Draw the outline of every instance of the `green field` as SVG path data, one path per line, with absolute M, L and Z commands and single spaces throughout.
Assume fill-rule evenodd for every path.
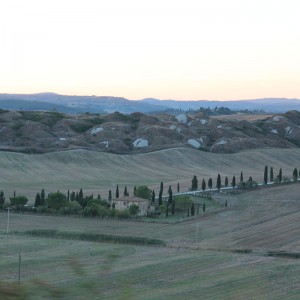
M 191 149 L 180 148 L 136 155 L 117 155 L 92 151 L 80 150 L 33 155 L 16 153 L 0 152 L 0 189 L 3 189 L 7 199 L 12 195 L 14 190 L 19 194 L 24 194 L 29 197 L 32 202 L 36 193 L 43 188 L 49 193 L 57 191 L 78 190 L 82 187 L 85 194 L 100 193 L 103 198 L 107 198 L 109 189 L 115 190 L 117 183 L 122 193 L 126 184 L 130 193 L 132 193 L 134 185 L 147 185 L 158 192 L 160 181 L 164 182 L 165 186 L 172 185 L 173 191 L 177 190 L 177 182 L 180 182 L 181 190 L 184 191 L 190 188 L 193 175 L 197 176 L 199 181 L 206 178 L 212 177 L 215 183 L 218 173 L 220 173 L 223 181 L 225 176 L 229 177 L 230 182 L 234 174 L 238 180 L 241 170 L 246 181 L 251 175 L 254 180 L 261 182 L 263 178 L 264 165 L 273 166 L 275 178 L 278 173 L 279 168 L 283 168 L 283 175 L 291 177 L 294 167 L 299 167 L 300 155 L 300 149 L 269 149 L 246 151 L 235 154 L 214 154 Z
M 22 232 L 34 229 L 53 229 L 62 231 L 82 233 L 101 233 L 126 236 L 135 236 L 159 239 L 166 243 L 165 247 L 126 245 L 115 243 L 101 243 L 72 240 L 18 236 L 11 234 L 6 237 L 7 213 L 0 213 L 0 253 L 1 257 L 0 274 L 0 292 L 2 298 L 10 292 L 14 293 L 11 299 L 17 299 L 19 293 L 33 299 L 173 299 L 300 299 L 300 262 L 298 258 L 300 251 L 300 203 L 299 199 L 300 183 L 255 190 L 239 194 L 215 194 L 214 197 L 221 203 L 228 201 L 229 207 L 224 208 L 177 223 L 154 223 L 134 221 L 124 221 L 54 216 L 40 216 L 24 214 L 10 214 L 10 231 Z M 16 286 L 19 252 L 22 252 L 21 283 L 20 287 Z M 270 256 L 271 252 L 276 252 L 278 256 Z M 287 257 L 279 256 L 284 251 Z

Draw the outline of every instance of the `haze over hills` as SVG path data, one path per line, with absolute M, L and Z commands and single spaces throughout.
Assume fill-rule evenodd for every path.
M 187 110 L 192 109 L 196 110 L 201 107 L 208 108 L 213 108 L 223 106 L 227 107 L 232 110 L 262 110 L 269 113 L 282 113 L 291 110 L 300 110 L 300 99 L 270 98 L 247 100 L 225 101 L 211 101 L 203 100 L 191 101 L 163 100 L 148 98 L 141 100 L 129 100 L 123 97 L 103 96 L 83 96 L 61 95 L 53 93 L 23 94 L 6 94 L 2 93 L 0 96 L 0 108 L 4 109 L 23 110 L 39 110 L 56 111 L 75 114 L 84 112 L 97 113 L 111 113 L 117 111 L 127 114 L 135 112 L 150 113 L 164 111 L 168 109 L 176 109 Z

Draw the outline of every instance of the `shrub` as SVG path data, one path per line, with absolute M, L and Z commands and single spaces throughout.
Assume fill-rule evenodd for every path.
M 134 195 L 141 198 L 149 200 L 153 199 L 152 198 L 152 191 L 146 186 L 139 186 L 135 188 L 135 193 Z
M 126 210 L 116 210 L 115 216 L 119 219 L 128 219 L 130 218 L 130 214 L 128 209 L 124 209 Z
M 69 203 L 66 198 L 66 195 L 62 194 L 64 193 L 57 192 L 55 193 L 50 193 L 47 199 L 46 198 L 46 202 L 49 208 L 55 209 L 58 210 L 62 207 L 64 207 L 68 206 Z
M 187 195 L 179 195 L 181 196 L 176 196 L 176 210 L 179 211 L 185 211 L 189 208 L 191 207 L 192 202 L 191 198 Z
M 13 206 L 17 206 L 15 207 L 19 208 L 25 205 L 28 201 L 27 197 L 26 197 L 22 195 L 18 195 L 20 196 L 12 197 L 10 199 L 10 204 Z
M 129 211 L 130 215 L 133 215 L 134 216 L 138 214 L 140 210 L 138 205 L 134 204 L 133 204 L 129 207 Z

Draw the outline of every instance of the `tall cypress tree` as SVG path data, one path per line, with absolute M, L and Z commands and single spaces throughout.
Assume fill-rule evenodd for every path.
M 45 193 L 44 189 L 42 189 L 41 193 L 40 197 L 41 195 L 41 204 L 39 205 L 45 205 L 45 200 L 46 196 L 45 198 Z
M 192 181 L 191 190 L 194 191 L 198 189 L 198 181 L 196 175 L 194 175 Z
M 206 208 L 205 201 L 203 204 L 203 212 L 205 213 Z
M 119 198 L 119 189 L 117 184 L 116 192 L 115 193 L 115 197 L 118 198 Z
M 209 178 L 208 183 L 209 190 L 210 189 L 212 189 L 213 183 L 212 182 L 212 178 Z
M 158 204 L 159 206 L 162 205 L 162 190 L 159 191 Z
M 240 182 L 243 182 L 243 173 L 241 171 L 240 178 Z
M 112 192 L 113 191 L 109 190 L 108 200 L 111 201 L 112 199 Z
M 79 201 L 83 200 L 83 191 L 81 187 L 78 195 L 79 199 Z
M 124 195 L 125 197 L 129 196 L 128 189 L 127 191 L 127 186 L 125 186 L 124 191 Z
M 175 199 L 173 199 L 171 209 L 172 216 L 174 216 L 175 212 Z
M 217 181 L 216 186 L 219 191 L 221 187 L 221 179 L 220 174 L 218 174 L 217 179 Z
M 272 168 L 271 166 L 270 171 L 270 181 L 273 182 L 274 180 L 273 166 Z
M 0 207 L 4 205 L 5 201 L 4 193 L 1 189 L 0 196 Z
M 39 207 L 41 204 L 41 197 L 39 193 L 37 193 L 35 199 L 34 207 Z
M 228 177 L 226 175 L 225 180 L 225 187 L 228 187 Z
M 153 188 L 152 193 L 152 204 L 156 203 L 155 202 L 155 192 Z
M 204 190 L 205 192 L 206 186 L 205 179 L 203 178 L 201 187 L 203 192 Z
M 194 216 L 195 212 L 194 202 L 192 202 L 191 209 L 191 216 Z
M 69 203 L 70 199 L 70 192 L 68 188 L 67 196 L 67 200 Z
M 281 183 L 282 181 L 282 168 L 280 168 L 278 178 Z
M 298 176 L 298 172 L 297 168 L 294 168 L 293 175 L 293 180 L 296 181 L 297 181 Z
M 234 189 L 236 185 L 236 181 L 235 176 L 233 176 L 231 184 Z
M 180 190 L 180 186 L 178 181 L 177 187 L 177 191 L 179 194 Z
M 264 173 L 264 184 L 267 184 L 268 180 L 268 166 L 265 166 Z
M 160 190 L 163 194 L 163 182 L 161 182 L 160 185 Z
M 169 196 L 168 199 L 168 203 L 171 204 L 172 202 L 172 189 L 170 184 L 168 191 Z

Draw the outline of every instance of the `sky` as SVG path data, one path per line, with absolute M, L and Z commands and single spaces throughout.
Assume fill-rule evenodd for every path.
M 194 100 L 231 100 L 275 97 L 300 98 L 300 0 L 70 0 L 0 0 L 0 93 L 27 93 L 52 92 L 68 95 L 91 95 L 124 97 L 133 100 L 151 97 L 161 99 Z

